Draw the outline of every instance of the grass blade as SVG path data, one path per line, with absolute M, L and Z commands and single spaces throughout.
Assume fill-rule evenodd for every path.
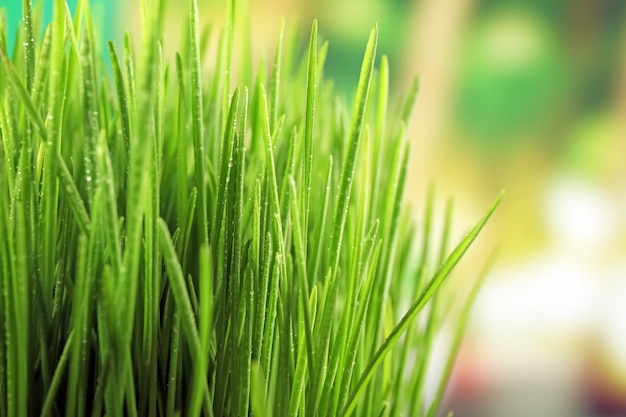
M 158 219 L 160 245 L 173 295 L 180 315 L 181 325 L 193 360 L 197 363 L 202 363 L 200 357 L 202 353 L 202 347 L 201 345 L 194 314 L 181 267 L 176 255 L 175 249 L 167 226 L 163 219 Z M 208 389 L 205 376 L 201 369 L 195 369 L 193 385 L 201 386 L 195 391 L 194 395 L 190 400 L 191 405 L 198 401 L 194 396 L 203 396 L 205 401 L 209 402 L 208 407 L 212 409 L 211 399 L 208 395 Z
M 502 192 L 483 218 L 479 221 L 465 238 L 459 243 L 426 286 L 421 294 L 409 309 L 384 342 L 369 363 L 350 396 L 340 415 L 347 416 L 351 414 L 355 407 L 361 393 L 372 376 L 378 366 L 394 345 L 398 340 L 402 334 L 423 308 L 444 281 L 478 235 L 500 202 L 503 195 Z
M 436 388 L 435 396 L 426 413 L 426 417 L 434 417 L 441 404 L 446 386 L 451 374 L 456 356 L 461 345 L 462 338 L 469 319 L 471 309 L 482 285 L 493 265 L 497 256 L 497 250 L 494 250 L 490 255 L 477 280 L 472 288 L 470 293 L 463 305 L 450 350 L 447 357 L 442 374 Z
M 349 204 L 350 196 L 354 174 L 354 167 L 356 160 L 365 113 L 373 70 L 378 39 L 378 27 L 375 26 L 370 35 L 362 65 L 355 104 L 349 136 L 348 150 L 343 165 L 333 220 L 333 225 L 329 258 L 333 274 L 336 274 L 339 262 L 339 256 Z

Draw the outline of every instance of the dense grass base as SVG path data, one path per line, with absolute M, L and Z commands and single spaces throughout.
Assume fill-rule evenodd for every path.
M 192 0 L 183 43 L 171 64 L 163 59 L 163 16 L 166 1 L 142 1 L 142 44 L 137 55 L 128 36 L 122 52 L 108 44 L 110 63 L 103 60 L 87 1 L 80 1 L 73 19 L 62 0 L 55 0 L 53 22 L 40 37 L 40 13 L 24 0 L 24 21 L 15 52 L 6 51 L 5 23 L 0 19 L 0 404 L 0 417 L 64 416 L 321 416 L 436 415 L 475 291 L 468 298 L 456 323 L 456 335 L 433 400 L 425 398 L 426 380 L 434 339 L 450 306 L 439 295 L 441 285 L 482 228 L 500 199 L 453 250 L 447 250 L 452 206 L 447 208 L 441 248 L 431 249 L 432 195 L 426 200 L 426 216 L 418 233 L 411 210 L 402 203 L 409 147 L 404 131 L 417 90 L 416 81 L 394 114 L 388 115 L 388 63 L 384 56 L 375 71 L 377 28 L 373 29 L 366 47 L 351 117 L 322 71 L 328 44 L 318 45 L 317 23 L 313 23 L 308 52 L 301 57 L 280 26 L 273 65 L 261 62 L 256 70 L 249 65 L 250 37 L 234 38 L 235 27 L 247 20 L 245 5 L 231 2 L 214 60 L 215 70 L 202 70 L 209 31 L 200 31 L 196 0 Z M 236 83 L 231 73 L 234 49 L 244 56 Z

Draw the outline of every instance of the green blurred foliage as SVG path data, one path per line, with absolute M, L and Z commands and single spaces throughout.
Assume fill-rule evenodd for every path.
M 330 77 L 334 79 L 339 90 L 350 95 L 356 87 L 353 75 L 359 71 L 360 60 L 365 46 L 363 42 L 364 37 L 376 22 L 379 27 L 379 52 L 388 56 L 390 61 L 391 81 L 402 71 L 401 66 L 404 62 L 403 57 L 407 44 L 406 37 L 411 25 L 411 10 L 413 2 L 406 0 L 346 0 L 339 2 L 332 0 L 323 0 L 316 4 L 312 13 L 320 18 L 322 32 L 332 45 L 328 52 L 328 58 L 325 70 Z
M 98 32 L 103 34 L 102 45 L 103 49 L 106 41 L 112 39 L 119 41 L 121 40 L 117 25 L 116 14 L 118 9 L 117 0 L 91 0 L 90 2 L 97 27 L 100 28 Z M 21 27 L 22 17 L 22 0 L 1 0 L 0 7 L 6 9 L 7 23 L 7 43 L 9 52 L 13 50 L 18 31 Z M 33 0 L 34 16 L 40 15 L 45 23 L 44 27 L 51 21 L 52 13 L 53 1 L 49 0 Z M 65 0 L 72 14 L 74 13 L 78 0 Z
M 466 134 L 489 146 L 505 145 L 527 129 L 544 121 L 554 106 L 568 81 L 563 75 L 566 65 L 555 36 L 539 18 L 531 13 L 514 10 L 505 10 L 490 14 L 477 22 L 465 39 L 460 60 L 459 85 L 456 94 L 456 117 Z
M 542 141 L 546 150 L 557 151 L 568 146 L 568 130 L 582 117 L 602 111 L 611 106 L 617 77 L 619 73 L 619 51 L 623 48 L 622 31 L 626 2 L 615 0 L 578 0 L 574 1 L 536 0 L 523 1 L 507 0 L 483 0 L 477 2 L 459 53 L 457 86 L 453 100 L 454 119 L 463 140 L 468 140 L 482 148 L 501 150 L 521 142 Z

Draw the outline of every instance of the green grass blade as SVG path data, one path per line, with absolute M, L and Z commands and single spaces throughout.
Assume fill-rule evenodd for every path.
M 163 219 L 158 219 L 159 233 L 159 241 L 169 280 L 176 304 L 179 311 L 182 329 L 186 339 L 193 360 L 197 363 L 201 363 L 200 355 L 202 354 L 202 349 L 196 323 L 195 317 L 187 289 L 182 269 L 176 255 L 175 249 L 167 225 Z M 193 385 L 201 385 L 194 395 L 200 395 L 204 396 L 204 401 L 209 401 L 209 408 L 212 409 L 211 399 L 208 395 L 208 389 L 205 376 L 200 369 L 194 372 Z M 193 404 L 196 400 L 192 397 L 189 402 Z
M 70 417 L 79 416 L 84 414 L 84 397 L 80 394 L 84 394 L 84 384 L 80 384 L 80 380 L 84 378 L 84 369 L 80 369 L 85 365 L 82 361 L 88 342 L 86 315 L 88 308 L 87 304 L 91 297 L 84 298 L 88 295 L 89 287 L 86 282 L 90 279 L 87 274 L 89 266 L 89 242 L 85 236 L 81 234 L 78 245 L 79 250 L 76 269 L 76 276 L 75 291 L 77 299 L 81 302 L 74 304 L 72 311 L 72 318 L 73 330 L 79 343 L 73 343 L 73 348 L 70 353 L 68 375 L 69 390 L 67 394 L 65 416 Z
M 378 39 L 378 28 L 376 25 L 371 32 L 364 56 L 357 92 L 350 131 L 347 152 L 343 165 L 333 220 L 333 225 L 329 258 L 333 273 L 336 274 L 339 263 L 339 256 L 349 205 L 350 196 L 354 174 L 354 167 L 357 156 L 368 97 L 373 70 Z
M 98 119 L 99 115 L 97 104 L 96 66 L 93 48 L 93 28 L 89 13 L 87 11 L 84 31 L 82 38 L 80 54 L 82 82 L 81 86 L 82 94 L 83 111 L 84 151 L 84 172 L 89 201 L 93 203 L 94 184 L 98 182 L 96 166 L 96 148 L 98 140 L 99 128 L 99 123 Z
M 22 15 L 24 23 L 24 34 L 23 41 L 26 72 L 26 86 L 29 91 L 32 91 L 32 87 L 34 82 L 35 70 L 35 38 L 33 25 L 32 6 L 31 0 L 22 0 Z
M 462 339 L 466 329 L 472 307 L 482 285 L 493 265 L 497 256 L 497 250 L 494 250 L 490 255 L 477 280 L 472 288 L 470 293 L 462 307 L 459 320 L 456 324 L 456 328 L 450 350 L 447 356 L 443 371 L 436 389 L 434 398 L 427 410 L 426 417 L 434 417 L 442 402 L 445 389 L 453 368 L 454 362 L 461 344 Z
M 0 60 L 2 63 L 3 69 L 8 78 L 8 80 L 13 87 L 29 116 L 30 120 L 37 128 L 39 132 L 45 139 L 47 135 L 47 131 L 43 121 L 38 112 L 35 105 L 31 99 L 27 89 L 21 81 L 19 76 L 13 64 L 9 59 L 4 51 L 0 50 Z
M 175 413 L 177 390 L 179 383 L 179 378 L 178 380 L 180 358 L 179 351 L 180 342 L 179 333 L 180 322 L 178 313 L 174 311 L 173 316 L 172 333 L 170 343 L 170 360 L 168 370 L 168 384 L 167 391 L 166 414 L 168 416 L 173 416 Z
M 301 217 L 303 222 L 303 227 L 305 247 L 306 252 L 306 247 L 308 232 L 311 191 L 313 164 L 313 148 L 317 89 L 317 70 L 318 66 L 317 45 L 317 20 L 314 20 L 312 27 L 309 48 L 307 77 L 306 90 L 306 99 L 304 125 L 304 179 L 303 208 Z
M 267 97 L 263 85 L 261 85 L 261 96 L 260 105 L 261 117 L 263 125 L 263 135 L 269 178 L 271 209 L 273 210 L 274 226 L 276 232 L 275 236 L 278 250 L 280 254 L 285 254 L 283 228 L 280 216 L 281 212 L 277 180 L 277 176 L 274 155 L 272 136 L 269 121 Z M 282 276 L 286 277 L 286 271 L 283 267 Z
M 280 86 L 283 43 L 285 23 L 284 19 L 281 19 L 278 39 L 277 43 L 275 56 L 269 89 L 269 107 L 270 127 L 274 132 L 278 118 L 278 105 Z
M 317 379 L 314 383 L 312 391 L 315 396 L 315 402 L 313 408 L 315 414 L 320 410 L 324 411 L 330 404 L 330 400 L 326 392 L 330 385 L 326 379 L 332 381 L 334 374 L 327 378 L 328 372 L 330 345 L 333 318 L 338 296 L 338 280 L 333 278 L 332 270 L 329 268 L 325 278 L 325 293 L 322 298 L 319 322 L 319 326 L 316 326 L 318 345 L 316 348 L 318 355 L 317 363 L 320 368 Z
M 294 383 L 291 392 L 288 411 L 288 417 L 297 417 L 300 411 L 300 407 L 302 403 L 302 398 L 304 394 L 307 373 L 306 373 L 308 361 L 307 349 L 309 343 L 307 339 L 307 343 L 301 343 L 298 352 L 294 377 Z M 317 292 L 314 286 L 311 298 L 306 300 L 302 308 L 305 312 L 310 309 L 312 311 L 311 315 L 314 322 L 317 302 Z M 301 332 L 300 338 L 308 338 L 305 333 L 309 330 L 304 327 Z M 313 374 L 309 373 L 308 377 L 314 378 Z
M 369 232 L 365 240 L 367 245 L 365 250 L 368 261 L 368 269 L 362 272 L 366 278 L 361 290 L 361 294 L 357 302 L 357 308 L 351 333 L 347 344 L 345 364 L 343 368 L 342 383 L 337 390 L 338 395 L 335 405 L 335 413 L 337 413 L 336 409 L 340 404 L 344 404 L 350 388 L 358 350 L 358 346 L 369 308 L 378 259 L 380 254 L 380 245 L 376 245 L 378 229 L 378 222 L 376 222 Z
M 45 144 L 45 159 L 43 167 L 41 207 L 41 226 L 43 230 L 41 244 L 42 263 L 41 268 L 43 279 L 41 285 L 43 294 L 48 297 L 53 293 L 55 269 L 55 260 L 57 256 L 58 210 L 58 201 L 59 191 L 58 182 L 55 174 L 59 158 L 54 158 L 61 148 L 63 110 L 64 108 L 66 85 L 66 72 L 64 51 L 65 47 L 65 9 L 63 0 L 55 0 L 53 7 L 50 70 L 48 86 L 48 113 L 46 122 L 47 132 L 44 138 Z
M 299 215 L 297 193 L 295 180 L 290 176 L 291 215 L 293 231 L 293 239 L 295 247 L 296 259 L 296 268 L 299 277 L 298 284 L 300 291 L 301 306 L 303 311 L 304 321 L 304 334 L 306 350 L 309 366 L 309 373 L 313 379 L 316 375 L 314 359 L 315 355 L 313 337 L 313 328 L 311 314 L 309 307 L 310 293 L 308 283 L 305 248 L 302 223 Z
M 260 270 L 262 272 L 257 299 L 257 308 L 254 314 L 256 334 L 254 339 L 253 348 L 253 357 L 257 360 L 261 360 L 264 346 L 264 330 L 266 326 L 266 316 L 267 312 L 272 310 L 267 310 L 268 300 L 270 294 L 269 290 L 270 286 L 270 279 L 272 270 L 271 265 L 273 258 L 273 253 L 271 235 L 268 233 L 265 238 L 264 247 L 264 262 Z
M 257 417 L 267 417 L 270 415 L 267 410 L 268 410 L 267 399 L 265 393 L 266 382 L 264 380 L 260 366 L 258 362 L 253 362 L 251 366 L 251 406 L 253 415 Z
M 373 375 L 376 369 L 381 362 L 415 318 L 438 289 L 478 235 L 500 202 L 503 194 L 500 194 L 487 213 L 474 227 L 466 237 L 462 240 L 439 268 L 437 272 L 425 287 L 422 293 L 395 327 L 370 361 L 349 398 L 340 415 L 347 416 L 351 414 L 354 409 L 362 391 Z
M 412 83 L 403 105 L 402 110 L 401 120 L 404 125 L 408 126 L 409 121 L 419 90 L 420 85 L 420 81 L 419 77 L 415 77 Z
M 97 151 L 97 159 L 100 179 L 103 190 L 104 207 L 103 210 L 103 217 L 101 221 L 104 226 L 104 240 L 109 247 L 109 251 L 112 265 L 115 275 L 119 275 L 123 273 L 121 238 L 117 224 L 118 220 L 117 203 L 117 199 L 114 187 L 115 178 L 113 176 L 113 170 L 112 163 L 106 142 L 104 131 L 100 133 Z
M 109 41 L 108 44 L 108 48 L 109 54 L 113 68 L 113 73 L 117 94 L 120 117 L 121 131 L 126 153 L 128 153 L 130 145 L 130 137 L 131 133 L 129 107 L 129 103 L 119 58 L 114 43 Z
M 63 350 L 59 358 L 52 380 L 50 387 L 46 395 L 42 408 L 41 417 L 47 417 L 52 415 L 52 410 L 54 403 L 55 397 L 62 383 L 62 379 L 70 357 L 71 349 L 73 349 L 73 343 L 75 336 L 73 330 L 68 336 Z
M 268 307 L 266 311 L 266 316 L 264 324 L 264 338 L 263 349 L 261 355 L 261 368 L 265 375 L 270 375 L 270 370 L 274 337 L 274 333 L 276 322 L 278 300 L 279 284 L 281 277 L 281 269 L 283 262 L 281 253 L 276 253 L 272 273 L 268 297 Z
M 209 353 L 209 348 L 210 336 L 212 333 L 212 313 L 214 308 L 213 303 L 213 264 L 210 249 L 206 246 L 202 246 L 200 250 L 199 262 L 200 264 L 200 274 L 199 278 L 201 299 L 200 300 L 199 333 L 199 362 L 196 366 L 196 370 L 199 375 L 206 375 L 208 364 L 207 357 Z M 195 417 L 200 415 L 203 400 L 202 393 L 203 385 L 198 383 L 193 385 L 193 390 L 190 401 L 189 416 Z
M 329 164 L 328 171 L 325 183 L 321 219 L 313 235 L 317 244 L 314 248 L 310 259 L 314 260 L 308 265 L 312 265 L 312 271 L 308 273 L 314 280 L 318 280 L 319 272 L 322 262 L 323 250 L 323 246 L 325 242 L 325 232 L 330 204 L 332 183 L 333 165 L 332 155 L 329 159 Z
M 227 201 L 233 168 L 233 158 L 236 124 L 239 107 L 239 89 L 233 95 L 230 107 L 227 124 L 222 143 L 218 194 L 215 214 L 213 220 L 212 243 L 217 249 L 218 239 L 224 235 L 220 229 L 223 216 L 226 215 Z
M 190 6 L 189 19 L 191 46 L 191 93 L 192 131 L 194 155 L 196 185 L 198 192 L 197 212 L 198 218 L 198 230 L 200 241 L 205 244 L 209 243 L 208 207 L 205 186 L 205 174 L 207 170 L 205 159 L 206 152 L 205 147 L 205 142 L 202 119 L 203 115 L 202 87 L 201 83 L 200 66 L 199 33 L 198 10 L 197 0 L 190 0 Z
M 15 210 L 15 228 L 9 239 L 9 247 L 10 261 L 12 272 L 10 277 L 12 282 L 8 285 L 11 301 L 6 304 L 14 311 L 10 316 L 13 320 L 14 325 L 13 330 L 7 337 L 13 339 L 12 344 L 15 376 L 15 416 L 26 417 L 28 412 L 28 393 L 29 375 L 28 350 L 30 341 L 28 340 L 29 332 L 24 330 L 29 327 L 28 306 L 29 295 L 28 280 L 29 273 L 26 261 L 25 232 L 25 222 L 22 202 L 17 200 Z
M 252 315 L 255 299 L 255 295 L 253 281 L 252 271 L 249 267 L 244 274 L 244 292 L 242 295 L 242 303 L 246 308 L 245 314 L 246 314 L 241 346 L 240 367 L 240 394 L 238 400 L 238 415 L 248 416 L 251 391 L 251 372 L 253 324 L 253 320 L 247 315 Z
M 79 191 L 69 170 L 58 150 L 52 150 L 49 156 L 50 159 L 56 162 L 58 172 L 57 174 L 61 185 L 68 199 L 68 203 L 75 217 L 77 224 L 81 230 L 81 232 L 87 234 L 90 230 L 90 219 Z

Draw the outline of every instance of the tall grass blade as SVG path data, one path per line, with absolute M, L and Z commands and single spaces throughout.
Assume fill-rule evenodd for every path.
M 339 257 L 348 209 L 354 174 L 354 167 L 359 146 L 361 134 L 373 71 L 378 38 L 378 28 L 376 25 L 371 32 L 364 56 L 353 113 L 347 148 L 347 153 L 343 164 L 333 219 L 333 227 L 330 242 L 330 265 L 333 269 L 333 274 L 337 273 Z

